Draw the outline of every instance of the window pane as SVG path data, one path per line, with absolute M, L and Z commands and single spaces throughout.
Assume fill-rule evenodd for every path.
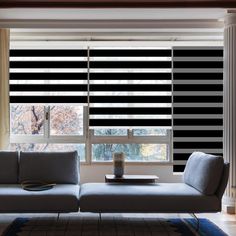
M 127 136 L 127 129 L 94 129 L 94 135 L 97 136 Z
M 72 151 L 77 150 L 79 156 L 81 161 L 85 161 L 85 144 L 42 144 L 38 143 L 22 144 L 13 144 L 13 142 L 10 146 L 10 149 L 16 151 L 35 151 L 44 152 L 42 151 L 49 152 L 58 152 L 63 151 L 61 152 L 68 151 Z
M 10 120 L 11 128 L 11 134 L 18 135 L 24 135 L 22 134 L 29 135 L 43 135 L 44 131 L 44 106 L 40 105 L 33 106 L 27 105 L 19 105 L 11 104 L 10 106 L 10 110 L 11 122 Z
M 166 136 L 167 134 L 167 129 L 158 128 L 156 129 L 134 129 L 133 131 L 133 135 L 136 136 Z
M 83 106 L 79 106 L 73 105 L 75 106 L 65 105 L 57 105 L 53 106 L 50 106 L 50 131 L 51 135 L 83 135 Z
M 93 144 L 92 147 L 93 161 L 111 161 L 112 159 L 112 154 L 115 152 L 124 152 L 126 157 L 126 161 L 168 161 L 167 144 Z

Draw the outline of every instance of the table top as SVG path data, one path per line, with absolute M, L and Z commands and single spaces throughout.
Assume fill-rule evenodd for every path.
M 114 175 L 105 175 L 105 182 L 110 183 L 143 183 L 155 183 L 159 178 L 158 176 L 154 175 L 124 175 L 121 177 L 117 177 Z

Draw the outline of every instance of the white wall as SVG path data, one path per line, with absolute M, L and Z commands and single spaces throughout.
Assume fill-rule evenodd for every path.
M 181 182 L 181 180 L 182 176 L 178 174 L 173 174 L 173 167 L 169 165 L 165 165 L 155 164 L 151 163 L 153 164 L 127 164 L 125 167 L 125 174 L 146 174 L 157 175 L 159 178 L 159 182 Z M 111 164 L 94 164 L 90 165 L 82 164 L 80 167 L 80 171 L 81 183 L 92 182 L 104 182 L 105 174 L 112 174 L 113 172 L 113 165 Z

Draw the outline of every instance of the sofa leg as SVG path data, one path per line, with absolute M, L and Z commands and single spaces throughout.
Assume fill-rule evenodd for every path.
M 57 213 L 57 217 L 56 222 L 58 222 L 59 221 L 60 213 Z
M 200 223 L 200 222 L 197 216 L 193 213 L 191 213 L 191 214 L 196 221 L 197 222 L 196 231 L 198 232 L 199 231 Z

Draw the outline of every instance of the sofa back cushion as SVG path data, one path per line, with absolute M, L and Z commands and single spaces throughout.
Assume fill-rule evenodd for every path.
M 0 184 L 14 184 L 18 183 L 18 152 L 0 151 Z
M 76 151 L 72 152 L 20 152 L 19 175 L 19 182 L 26 181 L 43 181 L 51 183 L 64 184 L 79 184 L 79 161 L 78 156 Z
M 215 194 L 221 180 L 224 163 L 224 159 L 220 156 L 216 156 L 208 154 L 201 152 L 193 152 L 189 158 L 186 165 L 183 176 L 183 181 L 187 184 L 193 187 L 202 193 L 206 195 L 211 195 Z

